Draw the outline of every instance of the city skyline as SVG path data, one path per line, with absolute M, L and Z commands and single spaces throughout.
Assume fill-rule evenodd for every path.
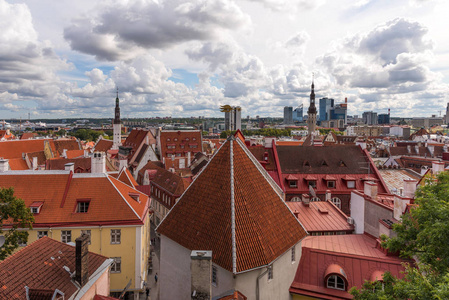
M 311 80 L 314 72 L 316 99 L 327 97 L 340 104 L 348 97 L 348 115 L 361 114 L 366 110 L 385 114 L 390 107 L 392 117 L 423 117 L 444 115 L 449 93 L 449 41 L 445 36 L 445 13 L 449 8 L 445 1 L 357 1 L 316 1 L 312 4 L 302 0 L 280 1 L 265 0 L 241 1 L 222 0 L 206 1 L 110 1 L 100 4 L 89 1 L 29 2 L 0 0 L 0 43 L 0 119 L 25 118 L 31 113 L 31 119 L 112 117 L 116 90 L 118 86 L 123 117 L 131 118 L 165 116 L 181 117 L 200 116 L 221 117 L 219 105 L 241 106 L 243 115 L 282 117 L 284 106 L 308 106 Z

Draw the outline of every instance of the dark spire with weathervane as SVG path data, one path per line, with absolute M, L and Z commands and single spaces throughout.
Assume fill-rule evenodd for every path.
M 314 79 L 313 77 L 312 81 L 310 97 L 310 106 L 309 104 L 308 114 L 312 113 L 316 114 L 317 112 L 315 104 L 315 100 L 314 85 Z
M 311 136 L 315 134 L 316 128 L 317 110 L 315 104 L 314 82 L 314 76 L 313 74 L 312 81 L 310 99 L 310 104 L 308 110 L 308 118 L 307 122 L 308 130 L 308 135 Z
M 120 118 L 120 110 L 119 103 L 118 90 L 118 86 L 117 89 L 116 103 L 115 112 L 115 117 L 113 123 L 115 124 L 119 124 L 121 123 Z

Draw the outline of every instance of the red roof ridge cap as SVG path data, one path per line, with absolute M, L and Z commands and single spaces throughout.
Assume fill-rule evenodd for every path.
M 64 206 L 65 201 L 67 197 L 68 191 L 70 187 L 71 181 L 73 177 L 73 173 L 74 172 L 70 171 L 67 181 L 65 189 L 62 200 L 60 206 L 60 208 L 63 208 Z

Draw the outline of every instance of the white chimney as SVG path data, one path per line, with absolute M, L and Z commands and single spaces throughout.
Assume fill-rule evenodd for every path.
M 417 181 L 412 179 L 408 179 L 403 181 L 404 189 L 404 197 L 413 199 L 415 195 Z
M 36 170 L 38 167 L 38 159 L 37 157 L 33 157 L 32 160 L 32 170 Z
M 187 152 L 187 165 L 190 165 L 191 161 L 191 152 Z
M 443 171 L 444 171 L 445 164 L 444 162 L 436 161 L 432 161 L 432 171 L 434 175 L 435 173 L 435 175 Z
M 70 163 L 65 164 L 65 169 L 66 171 L 70 171 L 74 172 L 74 163 L 72 162 Z
M 120 159 L 119 162 L 119 171 L 120 171 L 124 168 L 128 168 L 128 163 L 127 159 Z
M 266 137 L 264 140 L 264 147 L 266 148 L 270 148 L 274 147 L 271 145 L 273 145 L 273 141 L 277 140 L 276 139 L 271 137 L 271 138 Z
M 88 150 L 84 150 L 84 156 L 85 158 L 89 157 L 89 151 Z
M 63 149 L 62 155 L 61 156 L 65 158 L 67 158 L 67 149 Z
M 326 192 L 325 197 L 326 201 L 331 201 L 331 194 L 330 190 L 326 190 Z
M 7 159 L 0 158 L 0 172 L 5 172 L 9 170 L 10 169 L 9 164 L 9 160 Z
M 193 250 L 191 253 L 191 263 L 190 267 L 191 275 L 191 299 L 212 299 L 212 251 Z
M 377 185 L 375 182 L 369 181 L 365 181 L 364 188 L 364 194 L 370 197 L 375 200 L 377 199 L 377 194 L 378 190 Z
M 355 143 L 357 144 L 355 145 L 359 145 L 360 146 L 362 150 L 366 149 L 367 145 L 365 141 L 359 141 Z
M 94 152 L 92 157 L 91 158 L 91 173 L 105 173 L 106 171 L 106 163 L 105 158 L 106 160 L 105 153 L 103 152 Z
M 402 215 L 404 212 L 407 205 L 408 203 L 409 205 L 410 201 L 409 199 L 394 195 L 394 219 L 398 220 L 398 221 L 400 220 Z

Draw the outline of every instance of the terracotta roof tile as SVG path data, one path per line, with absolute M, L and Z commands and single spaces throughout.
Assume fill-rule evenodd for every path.
M 20 138 L 22 140 L 28 139 L 32 139 L 37 136 L 38 136 L 38 134 L 33 132 L 25 132 L 25 134 L 24 132 Z
M 136 188 L 137 185 L 138 187 L 138 184 L 133 177 L 129 170 L 125 168 L 123 168 L 118 177 L 118 181 L 119 180 L 128 185 L 134 188 Z
M 200 130 L 186 130 L 178 131 L 164 130 L 160 132 L 160 137 L 161 157 L 167 157 L 167 154 L 179 152 L 185 153 L 190 152 L 194 153 L 199 152 L 203 152 L 202 147 L 202 135 Z M 174 145 L 170 148 L 169 150 L 168 145 Z M 181 156 L 186 158 L 187 154 Z M 195 149 L 192 145 L 196 145 Z
M 43 201 L 44 203 L 39 214 L 34 215 L 35 219 L 34 228 L 50 224 L 54 226 L 70 226 L 86 222 L 115 223 L 125 222 L 132 223 L 141 223 L 145 214 L 149 200 L 148 196 L 138 191 L 110 176 L 98 173 L 98 177 L 87 176 L 75 173 L 71 179 L 69 174 L 44 174 L 49 171 L 35 172 L 25 175 L 15 175 L 10 172 L 0 174 L 0 187 L 14 187 L 15 196 L 22 198 L 27 206 L 37 201 Z M 90 205 L 87 213 L 74 213 L 78 199 L 90 199 Z M 139 194 L 140 203 L 133 199 L 129 194 Z
M 302 239 L 307 234 L 280 197 L 279 190 L 240 140 L 232 138 L 221 147 L 208 164 L 189 187 L 157 229 L 159 233 L 164 235 L 188 249 L 205 249 L 213 251 L 213 261 L 222 267 L 232 272 L 237 273 L 269 264 Z M 234 203 L 235 222 L 236 264 L 233 264 L 231 217 L 232 212 L 231 203 L 231 170 L 233 170 L 234 191 L 233 195 Z M 231 148 L 234 156 L 231 164 Z
M 29 168 L 25 160 L 21 158 L 16 158 L 18 159 L 9 159 L 9 165 L 11 170 L 28 170 Z
M 60 157 L 62 154 L 64 149 L 69 150 L 81 150 L 81 149 L 80 145 L 76 139 L 58 139 L 60 140 L 55 140 L 53 141 L 55 149 L 59 155 Z
M 84 157 L 84 150 L 82 149 L 78 150 L 67 150 L 66 153 L 68 159 L 82 157 Z
M 75 173 L 90 173 L 91 169 L 91 157 L 82 157 L 78 158 L 74 158 L 70 159 L 60 158 L 50 159 L 46 161 L 46 170 L 65 170 L 65 165 L 68 163 L 74 163 L 74 167 Z
M 17 140 L 0 142 L 0 157 L 9 159 L 18 158 L 22 158 L 22 153 L 28 153 L 42 151 L 44 150 L 44 145 L 45 141 L 49 141 L 52 145 L 53 141 L 52 140 L 38 139 L 36 140 Z
M 111 149 L 112 145 L 113 145 L 113 141 L 105 139 L 100 139 L 96 144 L 94 147 L 94 150 L 97 151 L 102 152 L 106 152 Z
M 26 299 L 26 295 L 25 286 L 35 289 L 46 290 L 53 290 L 58 289 L 64 293 L 66 298 L 70 298 L 77 290 L 76 286 L 72 283 L 69 273 L 62 268 L 66 266 L 73 272 L 75 269 L 75 247 L 54 240 L 47 237 L 43 237 L 2 261 L 0 264 L 0 287 L 2 287 L 0 298 L 5 299 Z M 88 256 L 89 265 L 88 269 L 90 276 L 106 261 L 107 257 L 89 252 Z

